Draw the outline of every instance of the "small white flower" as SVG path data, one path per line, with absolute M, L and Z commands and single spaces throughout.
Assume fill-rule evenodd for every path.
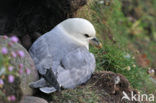
M 149 72 L 150 74 L 155 73 L 154 69 L 150 69 Z
M 101 0 L 97 3 L 101 4 L 104 4 L 104 0 Z
M 131 55 L 127 53 L 124 57 L 128 59 L 131 58 Z
M 128 65 L 125 69 L 129 71 L 130 69 L 131 71 L 131 67 L 129 66 Z
M 115 79 L 115 84 L 119 84 L 120 80 L 120 77 L 118 75 Z
M 136 59 L 135 58 L 133 55 L 132 59 Z
M 136 68 L 136 65 L 134 64 L 133 63 L 133 67 Z

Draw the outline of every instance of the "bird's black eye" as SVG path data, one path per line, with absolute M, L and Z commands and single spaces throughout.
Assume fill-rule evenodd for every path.
M 86 38 L 91 37 L 87 34 L 84 34 L 84 35 Z

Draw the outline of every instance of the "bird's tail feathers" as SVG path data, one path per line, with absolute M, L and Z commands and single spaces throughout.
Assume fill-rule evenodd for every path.
M 53 92 L 58 91 L 53 87 L 43 87 L 38 89 L 41 89 L 39 90 L 47 94 L 49 94 Z

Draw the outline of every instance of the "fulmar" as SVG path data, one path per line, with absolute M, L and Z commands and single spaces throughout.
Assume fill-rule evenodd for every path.
M 61 90 L 61 88 L 65 88 L 66 89 L 70 88 L 74 88 L 79 85 L 84 83 L 90 78 L 93 73 L 95 69 L 96 64 L 94 55 L 93 54 L 89 52 L 89 43 L 94 44 L 99 47 L 101 47 L 101 43 L 97 40 L 96 36 L 96 32 L 94 27 L 88 20 L 81 18 L 70 18 L 60 23 L 51 30 L 40 37 L 34 42 L 29 51 L 30 54 L 33 60 L 40 75 L 40 80 L 30 83 L 30 87 L 35 88 L 39 88 L 42 92 L 46 93 L 50 93 Z

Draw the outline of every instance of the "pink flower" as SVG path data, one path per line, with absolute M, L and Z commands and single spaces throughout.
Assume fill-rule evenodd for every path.
M 9 96 L 7 97 L 8 101 L 15 101 L 16 99 L 17 98 L 13 95 L 11 96 Z
M 24 67 L 23 64 L 19 64 L 19 68 L 22 69 Z
M 11 101 L 15 101 L 16 99 L 16 98 L 13 94 L 11 97 Z
M 17 53 L 19 56 L 23 58 L 25 55 L 23 51 L 19 50 Z
M 13 83 L 14 81 L 14 76 L 13 75 L 9 75 L 8 78 L 9 83 Z
M 11 40 L 13 43 L 17 43 L 18 42 L 18 38 L 15 36 L 13 36 L 12 35 Z
M 9 66 L 8 69 L 10 72 L 14 69 L 13 68 L 12 66 Z
M 23 64 L 19 64 L 19 74 L 22 74 L 23 72 L 23 66 L 24 68 Z
M 29 75 L 31 72 L 29 68 L 26 68 L 26 73 Z
M 2 79 L 0 79 L 0 85 L 3 85 L 4 83 Z
M 11 53 L 12 58 L 13 56 L 15 59 L 17 55 L 16 54 L 13 50 Z
M 5 35 L 4 34 L 3 39 L 7 39 L 9 37 Z
M 7 97 L 8 101 L 11 101 L 11 96 L 9 96 Z
M 12 41 L 11 43 L 10 41 L 8 44 L 9 47 L 12 47 L 13 45 Z
M 23 69 L 21 67 L 19 70 L 19 74 L 22 74 L 23 73 Z
M 5 55 L 6 54 L 8 53 L 8 49 L 5 47 L 4 46 L 1 50 L 1 53 Z

